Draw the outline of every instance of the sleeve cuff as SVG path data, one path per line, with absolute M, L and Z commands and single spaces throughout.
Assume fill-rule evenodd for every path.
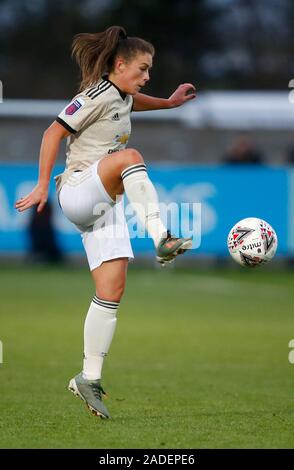
M 75 130 L 67 124 L 64 120 L 59 117 L 58 118 L 57 116 L 56 121 L 60 124 L 67 130 L 71 133 L 75 134 L 77 131 Z

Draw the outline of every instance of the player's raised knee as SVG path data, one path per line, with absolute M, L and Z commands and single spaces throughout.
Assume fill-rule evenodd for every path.
M 141 154 L 135 149 L 130 148 L 125 150 L 125 163 L 128 165 L 137 164 L 135 163 L 140 163 L 144 162 L 144 160 Z

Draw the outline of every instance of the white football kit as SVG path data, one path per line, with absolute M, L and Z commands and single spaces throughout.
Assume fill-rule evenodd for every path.
M 133 102 L 132 96 L 125 94 L 104 76 L 97 85 L 88 88 L 74 97 L 70 104 L 65 107 L 56 120 L 72 134 L 68 138 L 66 152 L 66 167 L 64 173 L 55 177 L 57 190 L 61 207 L 65 215 L 77 228 L 80 232 L 91 270 L 97 268 L 105 261 L 116 258 L 125 257 L 134 258 L 124 213 L 122 196 L 117 202 L 113 201 L 106 191 L 97 172 L 99 161 L 107 154 L 110 159 L 112 153 L 126 148 L 131 130 L 130 114 Z

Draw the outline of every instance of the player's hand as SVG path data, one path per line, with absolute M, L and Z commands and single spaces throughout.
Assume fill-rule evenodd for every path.
M 169 97 L 168 101 L 169 101 L 172 108 L 180 106 L 186 102 L 196 97 L 196 91 L 195 86 L 189 83 L 185 83 L 178 86 L 178 87 L 173 94 Z
M 48 187 L 46 186 L 37 185 L 27 196 L 21 198 L 16 202 L 15 207 L 19 212 L 22 212 L 26 210 L 35 205 L 37 205 L 37 211 L 38 213 L 42 211 L 47 201 L 48 197 Z

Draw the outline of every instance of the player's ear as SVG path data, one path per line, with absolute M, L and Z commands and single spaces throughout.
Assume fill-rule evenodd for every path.
M 116 62 L 116 69 L 120 72 L 124 72 L 126 64 L 124 59 L 121 57 L 117 57 Z

